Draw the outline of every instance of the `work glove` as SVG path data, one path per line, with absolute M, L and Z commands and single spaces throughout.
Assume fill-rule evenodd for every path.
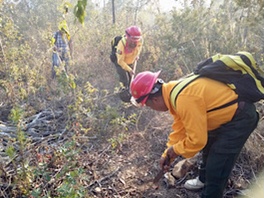
M 129 72 L 132 77 L 134 74 L 135 74 L 133 70 L 132 70 Z
M 175 153 L 173 148 L 172 146 L 168 148 L 166 154 L 165 158 L 163 155 L 160 159 L 160 165 L 161 169 L 163 169 L 166 173 L 169 170 L 170 166 L 170 165 L 178 155 Z
M 57 51 L 57 47 L 55 46 L 53 46 L 53 51 Z
M 164 157 L 161 157 L 160 160 L 160 166 L 163 171 L 164 172 L 168 172 L 170 167 L 170 158 L 169 160 L 168 156 Z

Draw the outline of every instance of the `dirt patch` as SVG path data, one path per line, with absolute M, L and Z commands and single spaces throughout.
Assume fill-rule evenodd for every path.
M 128 117 L 135 112 L 137 116 L 132 126 L 123 131 L 112 129 L 105 127 L 97 129 L 102 129 L 103 133 L 98 131 L 92 133 L 82 134 L 73 134 L 80 131 L 74 128 L 78 127 L 77 123 L 73 124 L 68 132 L 57 130 L 61 128 L 64 130 L 66 121 L 61 106 L 58 114 L 51 113 L 47 111 L 40 112 L 26 123 L 36 130 L 26 131 L 32 133 L 32 137 L 42 134 L 44 138 L 41 144 L 30 150 L 30 155 L 28 154 L 26 159 L 31 159 L 32 164 L 38 165 L 45 162 L 46 166 L 44 172 L 49 172 L 54 179 L 49 181 L 49 185 L 46 185 L 47 182 L 41 174 L 36 176 L 35 181 L 31 183 L 33 189 L 38 186 L 43 184 L 47 189 L 56 194 L 56 190 L 66 178 L 63 177 L 56 180 L 58 174 L 62 174 L 62 170 L 67 169 L 70 171 L 83 170 L 78 177 L 78 187 L 82 187 L 89 192 L 87 197 L 102 198 L 167 198 L 199 198 L 201 191 L 191 192 L 182 187 L 186 180 L 197 177 L 199 156 L 197 163 L 181 178 L 175 180 L 174 185 L 168 185 L 164 181 L 164 177 L 158 182 L 159 188 L 155 188 L 151 182 L 160 171 L 159 164 L 160 157 L 165 148 L 168 135 L 171 131 L 172 118 L 168 112 L 164 113 L 158 113 L 147 108 L 139 109 L 128 105 L 120 110 L 123 114 Z M 254 183 L 260 184 L 256 180 L 257 176 L 263 168 L 264 154 L 264 118 L 261 112 L 261 119 L 257 128 L 250 137 L 242 151 L 238 159 L 228 183 L 225 193 L 224 198 L 232 198 L 241 194 L 248 198 L 251 192 L 246 190 Z M 5 185 L 15 176 L 11 170 L 13 168 L 11 163 L 4 165 L 2 170 L 13 174 L 1 176 L 1 191 L 7 193 L 12 194 L 14 191 L 13 185 L 9 185 L 10 189 Z M 66 144 L 63 140 L 71 140 L 74 138 L 73 150 L 68 144 L 67 151 L 64 155 L 57 153 L 59 143 L 65 149 Z M 51 135 L 44 136 L 44 131 L 56 131 Z M 174 164 L 183 159 L 178 157 Z M 3 145 L 8 146 L 4 140 Z M 65 176 L 69 173 L 65 170 Z M 43 123 L 49 123 L 44 126 Z M 41 122 L 37 122 L 39 118 Z M 72 149 L 75 153 L 71 153 Z
M 201 191 L 192 192 L 185 189 L 183 185 L 187 179 L 197 177 L 197 165 L 189 171 L 186 176 L 175 181 L 175 186 L 169 188 L 165 183 L 163 178 L 160 180 L 158 189 L 153 188 L 149 180 L 154 178 L 159 171 L 159 167 L 158 163 L 160 156 L 164 149 L 168 134 L 170 131 L 172 121 L 169 114 L 156 114 L 153 112 L 148 112 L 148 117 L 139 118 L 137 131 L 128 132 L 125 140 L 121 142 L 118 148 L 114 150 L 106 145 L 107 149 L 98 153 L 103 153 L 100 157 L 101 164 L 93 164 L 98 173 L 100 182 L 96 182 L 90 185 L 89 189 L 91 196 L 100 198 L 111 197 L 127 197 L 150 198 L 173 198 L 177 197 L 184 198 L 199 198 Z M 241 154 L 235 166 L 226 188 L 224 197 L 229 198 L 236 197 L 245 193 L 252 183 L 256 182 L 256 176 L 263 168 L 263 155 L 264 147 L 263 142 L 264 120 L 261 119 L 258 127 L 250 137 Z M 147 126 L 141 123 L 149 123 Z M 97 154 L 96 148 L 93 152 Z M 142 115 L 147 115 L 143 113 Z

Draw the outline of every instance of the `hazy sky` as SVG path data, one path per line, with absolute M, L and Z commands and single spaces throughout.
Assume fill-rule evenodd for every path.
M 183 8 L 183 5 L 185 0 L 177 0 L 179 1 L 171 0 L 160 0 L 160 6 L 163 11 L 168 11 L 172 10 L 173 7 L 182 8 Z M 204 5 L 206 6 L 210 6 L 211 0 L 206 0 Z M 221 0 L 216 1 L 219 3 L 223 1 Z M 190 5 L 190 1 L 189 0 L 187 5 Z
M 173 7 L 177 6 L 177 3 L 179 7 L 179 3 L 178 3 L 174 0 L 160 0 L 160 6 L 163 12 L 164 11 L 168 11 L 172 9 Z
M 178 2 L 177 4 L 175 0 L 159 0 L 160 2 L 160 6 L 163 11 L 168 11 L 172 9 L 174 5 L 175 6 L 178 4 L 179 6 L 179 4 Z M 103 0 L 92 0 L 92 2 L 97 3 L 98 3 L 98 5 L 102 6 L 104 2 Z M 105 2 L 108 2 L 108 0 L 105 0 Z

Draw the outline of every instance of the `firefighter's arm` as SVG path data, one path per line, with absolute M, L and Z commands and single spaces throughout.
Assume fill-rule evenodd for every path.
M 57 51 L 57 48 L 55 44 L 56 40 L 54 36 L 53 36 L 50 41 L 51 46 L 53 49 L 53 51 Z
M 132 68 L 130 67 L 129 66 L 124 60 L 125 57 L 124 50 L 122 52 L 117 46 L 117 50 L 116 54 L 117 58 L 117 63 L 125 70 L 129 72 L 133 72 Z
M 193 157 L 197 153 L 206 145 L 207 139 L 207 114 L 206 110 L 205 103 L 202 97 L 198 96 L 191 96 L 186 94 L 184 95 L 179 95 L 177 101 L 177 113 L 181 119 L 175 124 L 174 132 L 170 134 L 168 143 L 167 144 L 168 147 L 172 146 L 175 153 L 187 158 Z M 176 132 L 180 132 L 177 134 Z
M 139 43 L 137 49 L 138 47 L 138 51 L 136 60 L 138 60 L 141 52 L 142 50 L 142 43 L 141 42 Z

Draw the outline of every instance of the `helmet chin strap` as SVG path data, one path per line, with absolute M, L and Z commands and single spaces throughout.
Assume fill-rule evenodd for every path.
M 140 107 L 145 106 L 141 104 L 143 103 L 138 103 L 134 97 L 131 97 L 130 101 L 133 105 L 137 107 Z

